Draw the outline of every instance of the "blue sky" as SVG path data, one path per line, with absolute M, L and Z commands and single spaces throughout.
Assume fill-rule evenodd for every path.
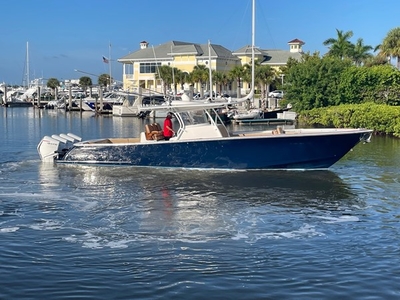
M 206 44 L 208 40 L 215 44 L 219 44 L 233 51 L 251 43 L 251 0 L 204 0 L 200 1 L 186 0 L 116 0 L 112 1 L 94 0 L 16 0 L 10 1 L 2 0 L 1 5 L 1 35 L 0 82 L 11 84 L 22 84 L 26 62 L 26 44 L 29 43 L 29 59 L 30 79 L 37 78 L 77 79 L 88 74 L 76 72 L 75 69 L 92 74 L 98 75 L 109 72 L 109 65 L 102 62 L 102 56 L 111 57 L 112 76 L 118 80 L 122 80 L 122 65 L 115 60 L 139 49 L 139 43 L 144 40 L 154 46 L 173 40 Z M 354 32 L 352 43 L 362 37 L 365 43 L 374 47 L 382 42 L 389 30 L 400 26 L 400 0 L 306 0 L 302 1 L 292 0 L 256 0 L 256 46 L 265 49 L 288 49 L 288 41 L 297 38 L 305 42 L 304 51 L 326 53 L 327 49 L 323 44 L 324 40 L 332 37 L 336 38 L 336 29 Z M 96 76 L 90 76 L 96 82 Z

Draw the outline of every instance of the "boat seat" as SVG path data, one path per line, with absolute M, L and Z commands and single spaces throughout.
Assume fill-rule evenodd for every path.
M 151 124 L 146 124 L 145 127 L 145 131 L 146 139 L 149 140 L 163 140 L 164 138 L 163 132 L 160 125 L 161 124 L 155 123 Z
M 277 129 L 272 131 L 272 134 L 285 134 L 285 132 L 282 127 L 277 127 Z

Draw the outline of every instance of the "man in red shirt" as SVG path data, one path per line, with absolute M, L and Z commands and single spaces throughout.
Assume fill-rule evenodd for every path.
M 163 130 L 163 134 L 165 138 L 165 140 L 169 140 L 174 134 L 172 123 L 172 113 L 168 113 L 165 120 L 164 121 Z

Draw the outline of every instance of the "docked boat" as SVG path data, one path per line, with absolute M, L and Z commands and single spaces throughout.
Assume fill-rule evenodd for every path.
M 260 109 L 251 109 L 246 111 L 240 112 L 236 110 L 234 110 L 230 116 L 230 117 L 236 121 L 244 120 L 248 120 L 259 119 L 263 118 L 263 111 Z
M 293 113 L 289 113 L 290 108 L 265 109 L 260 109 L 254 108 L 256 109 L 251 109 L 243 111 L 240 111 L 236 109 L 230 109 L 228 113 L 227 112 L 227 117 L 239 123 L 245 121 L 260 120 L 262 123 L 262 119 L 267 120 L 282 118 L 283 115 L 290 115 L 291 118 L 297 114 Z
M 89 111 L 93 112 L 100 111 L 105 112 L 112 113 L 113 106 L 117 106 L 122 105 L 125 99 L 125 95 L 120 92 L 110 92 L 99 98 L 91 97 L 86 97 L 82 99 L 73 99 L 78 105 L 82 111 Z
M 121 165 L 144 167 L 219 169 L 231 170 L 236 169 L 244 170 L 265 169 L 315 169 L 328 168 L 339 160 L 360 142 L 369 142 L 373 130 L 363 129 L 338 129 L 334 128 L 320 129 L 301 129 L 246 131 L 229 131 L 222 121 L 217 111 L 252 99 L 254 95 L 254 89 L 247 96 L 240 99 L 231 99 L 225 102 L 201 103 L 185 102 L 164 105 L 152 106 L 151 110 L 173 113 L 179 126 L 175 130 L 175 135 L 168 140 L 164 139 L 160 124 L 147 124 L 144 131 L 137 137 L 120 137 L 85 140 L 71 133 L 46 136 L 39 142 L 37 149 L 42 162 L 72 164 Z M 252 87 L 254 87 L 254 33 L 252 38 Z M 148 107 L 140 106 L 139 111 L 149 111 Z M 253 1 L 253 32 L 254 30 L 254 0 Z

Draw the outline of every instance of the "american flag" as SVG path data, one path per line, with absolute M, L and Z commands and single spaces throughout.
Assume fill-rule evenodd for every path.
M 103 55 L 103 62 L 105 63 L 109 63 L 109 60 L 105 57 Z

